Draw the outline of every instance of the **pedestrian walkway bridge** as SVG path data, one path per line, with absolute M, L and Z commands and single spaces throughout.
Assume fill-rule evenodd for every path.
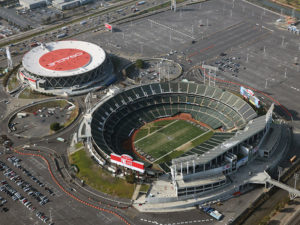
M 266 180 L 266 183 L 268 183 L 275 186 L 287 191 L 288 192 L 291 199 L 293 199 L 297 197 L 300 197 L 300 190 L 297 189 L 289 186 L 285 184 L 273 179 L 269 176 Z

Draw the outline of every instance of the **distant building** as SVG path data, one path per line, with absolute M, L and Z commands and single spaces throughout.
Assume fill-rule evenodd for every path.
M 46 0 L 19 0 L 20 5 L 24 7 L 29 9 L 33 9 L 41 7 L 45 7 L 47 4 L 46 5 Z
M 95 0 L 80 0 L 81 5 L 83 5 L 93 2 Z
M 71 9 L 77 7 L 81 5 L 80 0 L 56 0 L 52 1 L 53 8 L 54 7 L 58 9 L 63 10 Z

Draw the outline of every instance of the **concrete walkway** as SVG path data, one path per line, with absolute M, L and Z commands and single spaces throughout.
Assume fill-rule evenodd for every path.
M 131 199 L 134 200 L 136 200 L 138 196 L 141 186 L 142 185 L 138 184 L 137 185 Z

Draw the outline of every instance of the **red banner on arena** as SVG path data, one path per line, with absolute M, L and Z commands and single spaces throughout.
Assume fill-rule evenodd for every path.
M 114 153 L 111 153 L 110 158 L 111 162 L 116 164 L 118 165 L 125 166 L 123 167 L 129 168 L 133 170 L 140 171 L 138 172 L 144 173 L 144 163 L 136 161 L 134 161 L 132 157 L 128 155 L 125 154 L 121 155 L 121 156 Z

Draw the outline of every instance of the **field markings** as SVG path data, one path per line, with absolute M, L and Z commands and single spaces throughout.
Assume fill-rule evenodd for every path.
M 149 134 L 134 142 L 135 144 L 144 139 L 147 138 L 152 135 L 165 128 L 177 122 L 179 120 L 174 120 L 174 121 L 170 123 L 165 126 L 164 126 L 157 130 Z
M 205 132 L 192 139 L 185 143 L 180 146 L 177 147 L 174 151 L 178 149 L 180 149 L 180 147 L 188 143 L 189 142 L 195 141 L 194 140 L 199 138 L 203 136 L 204 135 L 205 135 L 210 132 L 212 131 L 210 130 L 209 130 Z
M 192 139 L 179 146 L 173 150 L 167 153 L 154 161 L 153 162 L 153 163 L 170 154 L 175 151 L 177 151 L 177 149 L 186 144 L 204 135 L 208 133 L 209 132 L 211 132 L 211 130 L 209 130 Z

